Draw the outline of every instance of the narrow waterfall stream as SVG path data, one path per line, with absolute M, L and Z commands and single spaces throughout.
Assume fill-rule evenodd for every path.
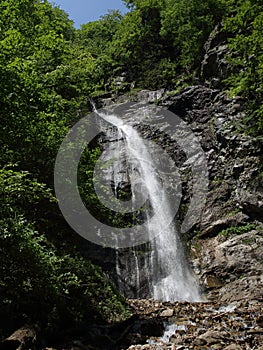
M 129 249 L 129 257 L 124 264 L 132 266 L 125 266 L 123 275 L 119 260 L 119 250 L 116 255 L 116 274 L 136 289 L 135 297 L 142 297 L 140 290 L 148 289 L 148 296 L 164 301 L 201 301 L 197 283 L 190 269 L 185 255 L 184 248 L 174 222 L 167 226 L 167 219 L 170 215 L 171 209 L 162 181 L 156 169 L 155 162 L 156 156 L 134 127 L 115 115 L 110 115 L 94 111 L 101 117 L 113 126 L 106 130 L 108 142 L 107 148 L 102 159 L 109 164 L 106 170 L 106 176 L 111 179 L 112 188 L 115 198 L 120 199 L 123 193 L 130 193 L 131 211 L 138 210 L 138 203 L 144 203 L 142 220 L 147 221 L 147 226 L 149 241 L 148 247 L 144 252 L 135 247 Z M 152 223 L 149 219 L 154 215 L 158 215 L 158 219 Z M 128 281 L 125 272 L 130 276 Z

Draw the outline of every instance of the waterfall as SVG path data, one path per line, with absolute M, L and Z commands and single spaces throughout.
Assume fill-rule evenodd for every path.
M 95 111 L 98 115 L 113 126 L 107 128 L 108 146 L 103 157 L 104 162 L 111 160 L 110 166 L 105 171 L 106 176 L 111 179 L 114 195 L 117 199 L 121 198 L 121 193 L 126 193 L 127 197 L 123 204 L 131 203 L 126 211 L 133 211 L 138 209 L 138 203 L 145 202 L 143 219 L 147 221 L 146 227 L 150 243 L 151 250 L 146 253 L 144 259 L 140 259 L 143 254 L 134 247 L 127 262 L 133 257 L 133 267 L 127 267 L 127 272 L 132 270 L 134 284 L 138 292 L 142 289 L 141 283 L 148 283 L 149 295 L 156 299 L 164 301 L 201 301 L 199 290 L 195 279 L 188 264 L 181 239 L 173 221 L 167 228 L 167 217 L 172 216 L 171 207 L 162 180 L 156 170 L 155 161 L 155 155 L 134 127 L 117 116 Z M 116 267 L 118 274 L 122 274 L 118 261 Z M 157 219 L 153 223 L 150 219 L 153 215 L 157 215 Z M 147 278 L 142 278 L 142 272 Z M 116 259 L 119 260 L 119 252 Z

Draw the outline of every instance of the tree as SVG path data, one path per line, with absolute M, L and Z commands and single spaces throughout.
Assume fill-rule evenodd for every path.
M 247 1 L 230 2 L 229 7 L 229 14 L 225 19 L 225 29 L 230 32 L 232 36 L 229 40 L 229 46 L 231 53 L 229 60 L 233 68 L 233 72 L 227 80 L 230 91 L 232 95 L 242 95 L 248 99 L 248 105 L 249 113 L 245 120 L 248 130 L 257 135 L 261 135 L 263 128 L 263 109 L 262 105 L 263 91 L 263 40 L 262 36 L 263 26 L 263 14 L 261 2 L 257 0 L 245 0 Z
M 0 313 L 8 315 L 9 323 L 5 319 L 0 321 L 0 328 L 8 331 L 14 327 L 22 326 L 24 322 L 37 323 L 44 327 L 53 326 L 70 326 L 84 322 L 107 322 L 126 313 L 123 301 L 99 268 L 94 266 L 80 256 L 72 233 L 62 219 L 52 193 L 53 179 L 53 166 L 58 148 L 64 136 L 78 117 L 76 112 L 81 108 L 85 114 L 87 96 L 93 89 L 96 68 L 95 59 L 91 54 L 75 41 L 76 31 L 65 13 L 45 0 L 2 0 L 0 4 L 0 72 L 1 76 L 0 97 L 0 116 L 1 120 L 0 139 L 0 191 L 1 195 L 0 210 Z
M 105 54 L 108 49 L 114 35 L 120 23 L 122 16 L 119 11 L 109 11 L 106 15 L 102 16 L 99 20 L 95 21 L 82 25 L 80 29 L 77 32 L 76 41 L 88 51 L 95 57 Z
M 173 51 L 172 56 L 177 62 L 179 68 L 188 71 L 198 66 L 202 57 L 204 44 L 215 25 L 219 22 L 222 17 L 222 7 L 218 1 L 205 0 L 207 1 L 195 0 L 190 1 L 184 0 L 180 0 L 174 1 L 170 0 L 166 0 L 166 7 L 164 11 L 162 11 L 162 28 L 161 33 L 164 38 L 171 38 L 173 42 Z

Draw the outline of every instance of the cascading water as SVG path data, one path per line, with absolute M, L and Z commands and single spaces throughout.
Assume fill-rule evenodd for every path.
M 183 300 L 190 301 L 201 301 L 197 284 L 187 263 L 183 245 L 174 223 L 167 226 L 167 219 L 171 214 L 171 207 L 162 182 L 156 170 L 154 156 L 136 129 L 115 115 L 109 115 L 101 113 L 95 110 L 98 115 L 113 126 L 107 129 L 107 136 L 110 141 L 103 161 L 112 161 L 107 169 L 107 177 L 111 179 L 112 187 L 116 198 L 120 198 L 122 193 L 131 193 L 132 210 L 136 210 L 136 203 L 143 201 L 148 203 L 144 209 L 144 220 L 148 222 L 147 231 L 151 248 L 143 254 L 137 247 L 132 248 L 133 267 L 126 267 L 126 271 L 129 270 L 130 282 L 123 275 L 123 280 L 135 286 L 137 291 L 135 296 L 140 298 L 140 290 L 144 288 L 140 283 L 146 283 L 150 296 L 158 300 L 169 301 Z M 120 256 L 117 252 L 116 265 L 117 274 L 121 275 L 121 269 L 118 260 Z M 152 224 L 149 217 L 158 214 L 158 220 Z M 142 273 L 148 277 L 142 278 Z M 143 263 L 139 263 L 143 256 Z

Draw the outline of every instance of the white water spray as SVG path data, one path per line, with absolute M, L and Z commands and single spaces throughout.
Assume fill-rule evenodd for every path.
M 115 115 L 107 115 L 94 110 L 98 115 L 115 127 L 108 130 L 108 136 L 111 140 L 104 159 L 106 161 L 112 159 L 112 163 L 108 170 L 108 176 L 111 176 L 114 186 L 115 197 L 117 196 L 118 188 L 118 184 L 129 183 L 131 192 L 132 210 L 136 209 L 137 202 L 147 199 L 150 204 L 147 212 L 146 209 L 146 219 L 148 219 L 153 215 L 157 215 L 157 220 L 147 220 L 148 224 L 148 235 L 152 251 L 150 255 L 146 256 L 144 263 L 147 267 L 148 279 L 151 296 L 156 299 L 164 301 L 175 301 L 179 300 L 192 301 L 200 301 L 201 299 L 196 281 L 188 265 L 181 239 L 173 222 L 167 227 L 167 219 L 172 215 L 171 208 L 168 198 L 161 180 L 156 170 L 154 156 L 147 144 L 139 134 L 136 129 L 131 126 Z M 135 248 L 132 254 L 135 254 L 135 283 L 138 290 L 141 279 L 138 259 Z M 120 269 L 117 265 L 118 273 L 121 274 Z

